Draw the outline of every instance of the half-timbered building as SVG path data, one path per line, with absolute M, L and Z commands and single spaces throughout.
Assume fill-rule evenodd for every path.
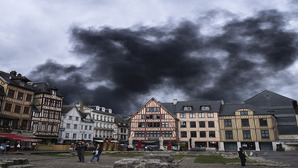
M 47 141 L 52 143 L 56 143 L 58 139 L 61 119 L 61 115 L 63 99 L 62 95 L 59 93 L 57 88 L 51 86 L 49 83 L 45 82 L 40 82 L 38 83 L 34 83 L 33 86 L 35 90 L 35 94 L 34 105 L 32 112 L 31 121 L 31 128 L 33 132 L 36 137 L 41 139 L 45 142 Z
M 34 89 L 30 84 L 30 80 L 24 76 L 23 76 L 15 71 L 11 71 L 10 73 L 5 73 L 7 72 L 0 71 L 0 84 L 5 94 L 5 99 L 1 99 L 2 101 L 0 124 L 0 132 L 4 132 L 9 133 L 13 132 L 22 133 L 28 132 L 30 135 L 29 129 L 30 119 L 31 105 L 33 102 Z M 27 136 L 33 136 L 32 135 Z
M 144 142 L 150 142 L 154 141 L 157 142 L 160 137 L 162 137 L 164 141 L 176 141 L 178 137 L 177 136 L 177 123 L 178 119 L 167 109 L 160 103 L 153 98 L 152 98 L 136 113 L 132 116 L 130 118 L 130 137 L 132 137 L 134 141 L 135 140 L 140 140 Z

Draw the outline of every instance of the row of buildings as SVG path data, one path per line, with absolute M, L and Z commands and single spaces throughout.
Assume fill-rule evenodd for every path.
M 187 149 L 198 147 L 211 148 L 216 148 L 221 151 L 236 150 L 241 147 L 251 150 L 298 150 L 298 122 L 297 101 L 266 90 L 244 101 L 244 104 L 236 104 L 224 103 L 224 101 L 179 101 L 175 99 L 170 103 L 163 103 L 159 102 L 153 98 L 146 103 L 137 113 L 130 117 L 130 137 L 133 137 L 133 140 L 140 140 L 144 143 L 154 143 L 158 142 L 160 136 L 164 138 L 166 144 L 169 141 Z
M 221 151 L 228 150 L 236 150 L 240 147 L 256 150 L 277 150 L 283 148 L 287 150 L 297 150 L 298 142 L 298 118 L 297 101 L 266 90 L 244 101 L 244 104 L 236 104 L 226 103 L 222 100 L 216 101 L 179 101 L 175 99 L 171 102 L 162 103 L 153 98 L 146 103 L 140 110 L 133 115 L 129 116 L 129 122 L 122 116 L 113 114 L 112 109 L 108 109 L 104 107 L 84 105 L 83 101 L 73 105 L 63 105 L 63 97 L 59 92 L 57 88 L 53 87 L 47 82 L 32 82 L 27 78 L 13 71 L 9 73 L 0 71 L 0 133 L 10 133 L 43 140 L 43 142 L 60 143 L 74 142 L 80 140 L 92 142 L 103 142 L 104 140 L 119 141 L 127 141 L 129 137 L 136 142 L 140 140 L 144 143 L 151 144 L 157 144 L 161 136 L 166 143 L 171 142 L 185 149 L 200 147 L 210 148 L 214 147 Z
M 0 133 L 8 133 L 20 135 L 25 137 L 41 139 L 45 143 L 55 143 L 82 140 L 91 141 L 95 140 L 102 141 L 106 139 L 123 140 L 128 140 L 128 126 L 124 119 L 117 115 L 116 117 L 112 114 L 112 110 L 96 106 L 84 106 L 82 102 L 72 106 L 63 106 L 63 97 L 59 92 L 57 88 L 53 87 L 47 82 L 33 82 L 15 71 L 8 73 L 0 71 Z

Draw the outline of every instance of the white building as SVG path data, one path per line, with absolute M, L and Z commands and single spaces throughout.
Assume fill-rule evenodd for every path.
M 112 109 L 106 109 L 105 107 L 95 106 L 85 106 L 83 102 L 78 103 L 80 104 L 76 104 L 76 107 L 85 113 L 86 113 L 90 114 L 91 118 L 93 121 L 94 126 L 93 141 L 102 142 L 105 140 L 111 139 L 112 140 L 116 140 L 117 138 L 117 134 L 115 128 L 116 128 L 115 125 L 114 120 L 115 122 L 114 114 L 112 114 Z
M 71 142 L 75 142 L 81 140 L 81 141 L 85 141 L 92 142 L 93 140 L 93 132 L 94 128 L 93 124 L 94 124 L 89 114 L 87 113 L 82 113 L 79 109 L 74 106 L 63 106 L 62 112 L 61 125 L 60 130 L 59 141 L 60 143 Z
M 124 116 L 118 115 L 116 115 L 115 118 L 115 129 L 117 133 L 117 140 L 120 141 L 127 141 L 129 136 L 129 129 L 128 120 L 126 120 Z

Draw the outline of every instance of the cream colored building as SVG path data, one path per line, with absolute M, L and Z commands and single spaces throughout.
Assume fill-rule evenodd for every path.
M 172 105 L 168 104 L 168 109 L 170 106 L 175 107 L 175 111 L 176 115 L 179 120 L 178 127 L 178 135 L 180 144 L 186 144 L 187 148 L 193 148 L 197 147 L 206 148 L 219 148 L 218 143 L 219 145 L 220 138 L 218 120 L 218 114 L 220 110 L 221 101 L 180 101 L 174 100 Z
M 278 138 L 278 133 L 277 124 L 275 116 L 271 114 L 264 110 L 258 108 L 251 105 L 243 104 L 227 104 L 222 106 L 223 107 L 219 117 L 220 134 L 221 140 L 220 144 L 221 148 L 218 149 L 221 151 L 237 150 L 241 147 L 247 150 L 254 150 L 258 151 L 263 150 L 276 150 Z

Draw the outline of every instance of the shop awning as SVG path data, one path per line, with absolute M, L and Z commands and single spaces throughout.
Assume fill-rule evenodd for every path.
M 21 141 L 36 142 L 41 142 L 42 140 L 30 138 L 17 135 L 13 134 L 5 133 L 0 133 L 0 136 L 3 136 L 9 139 L 12 139 L 16 141 Z

